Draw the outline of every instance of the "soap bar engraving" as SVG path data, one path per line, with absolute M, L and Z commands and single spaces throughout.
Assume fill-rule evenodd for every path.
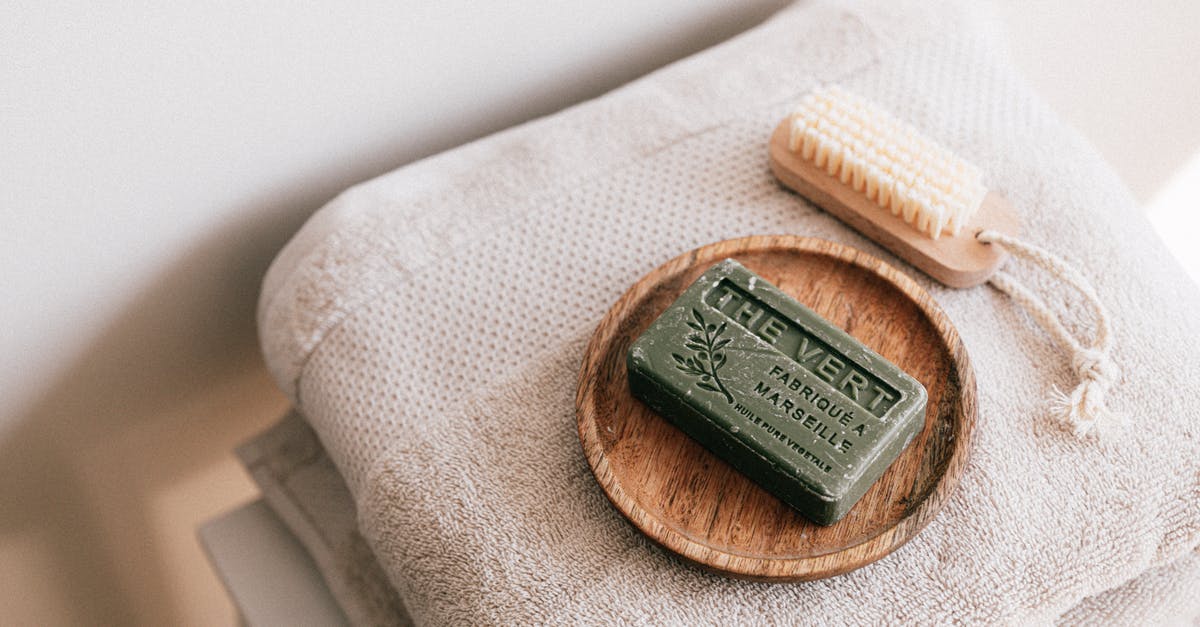
M 718 371 L 726 363 L 727 357 L 720 351 L 733 340 L 720 338 L 726 329 L 726 322 L 717 325 L 707 324 L 698 310 L 692 309 L 693 320 L 689 320 L 686 324 L 692 332 L 687 335 L 685 345 L 695 353 L 688 358 L 673 352 L 672 356 L 678 369 L 700 378 L 696 383 L 698 388 L 722 393 L 729 403 L 733 403 L 734 399 L 719 377 Z
M 631 346 L 628 354 L 629 378 L 634 395 L 751 478 L 816 521 L 828 524 L 844 515 L 919 430 L 924 413 L 925 393 L 920 384 L 842 331 L 730 259 L 712 267 L 667 308 Z
M 752 392 L 761 410 L 763 402 L 775 410 L 770 417 L 754 412 L 751 401 L 736 402 L 731 391 L 720 378 L 720 369 L 730 361 L 727 352 L 743 350 L 730 346 L 734 339 L 722 337 L 728 328 L 726 320 L 714 325 L 693 307 L 683 341 L 690 354 L 671 353 L 676 368 L 694 378 L 697 388 L 722 395 L 735 411 L 826 473 L 833 471 L 833 465 L 827 462 L 833 455 L 844 454 L 852 448 L 855 439 L 866 434 L 867 424 L 805 373 L 794 372 L 777 364 L 755 382 Z M 740 299 L 730 298 L 736 287 L 726 280 L 718 284 L 719 297 L 714 300 L 708 297 L 703 299 L 723 314 L 737 307 L 731 318 L 748 332 L 756 327 L 769 333 L 768 343 L 787 346 L 797 333 L 801 336 L 799 354 L 794 360 L 802 367 L 805 363 L 803 356 L 823 349 L 826 355 L 839 354 L 793 321 L 786 321 L 768 305 L 743 293 Z M 794 439 L 791 434 L 797 427 L 788 425 L 791 420 L 817 437 Z M 823 452 L 812 450 L 826 447 L 830 450 Z M 734 426 L 730 428 L 736 433 L 741 427 Z M 819 366 L 814 374 L 822 375 Z
M 832 472 L 833 466 L 827 463 L 820 454 L 806 448 L 803 444 L 792 439 L 786 433 L 758 415 L 749 408 L 739 403 L 735 405 L 735 410 L 750 421 L 754 425 L 760 427 L 769 435 L 785 443 L 788 447 L 824 473 Z
M 796 322 L 787 318 L 753 295 L 724 278 L 715 288 L 708 291 L 704 301 L 733 321 L 755 334 L 803 367 L 834 386 L 840 393 L 876 416 L 883 417 L 899 398 L 897 391 L 867 369 L 857 365 Z

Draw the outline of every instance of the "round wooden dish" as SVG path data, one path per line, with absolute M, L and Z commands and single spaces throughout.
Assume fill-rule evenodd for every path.
M 632 286 L 603 318 L 589 344 L 579 377 L 576 404 L 580 440 L 595 476 L 615 507 L 649 538 L 693 563 L 728 576 L 768 581 L 794 581 L 818 579 L 850 571 L 880 559 L 914 536 L 934 517 L 957 484 L 966 461 L 976 412 L 975 380 L 968 356 L 955 329 L 928 293 L 908 277 L 874 257 L 833 242 L 794 236 L 756 236 L 710 244 L 667 262 Z M 730 256 L 892 361 L 926 386 L 929 396 L 924 429 L 842 521 L 827 527 L 815 525 L 744 477 L 630 395 L 625 355 L 632 341 L 708 267 Z

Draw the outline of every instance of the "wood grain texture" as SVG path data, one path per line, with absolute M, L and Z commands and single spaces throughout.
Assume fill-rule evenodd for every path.
M 1008 201 L 996 192 L 989 192 L 969 224 L 956 236 L 943 235 L 934 240 L 868 199 L 862 194 L 788 149 L 790 121 L 785 119 L 772 134 L 769 144 L 770 167 L 775 176 L 786 186 L 949 287 L 962 288 L 976 286 L 986 281 L 1005 261 L 1007 254 L 1001 246 L 979 242 L 975 237 L 981 230 L 990 229 L 1013 235 L 1017 234 L 1019 226 L 1015 211 Z
M 927 292 L 906 276 L 876 258 L 837 243 L 795 236 L 756 236 L 710 244 L 667 262 L 633 285 L 603 318 L 589 343 L 579 376 L 576 404 L 580 441 L 594 474 L 613 505 L 641 531 L 663 547 L 700 566 L 729 576 L 766 581 L 793 581 L 819 579 L 853 570 L 883 557 L 917 534 L 936 514 L 956 485 L 965 465 L 976 413 L 975 381 L 969 359 L 954 327 Z M 625 355 L 633 341 L 706 269 L 730 256 L 914 376 L 930 393 L 923 430 L 842 521 L 827 527 L 814 524 L 727 465 L 630 395 Z

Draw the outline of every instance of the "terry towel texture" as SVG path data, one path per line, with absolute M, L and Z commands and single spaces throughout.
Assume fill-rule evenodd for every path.
M 801 623 L 1162 621 L 1195 613 L 1200 517 L 1200 400 L 1193 374 L 1200 360 L 1200 295 L 1161 246 L 1122 185 L 1085 142 L 1057 121 L 1010 69 L 1001 39 L 974 3 L 804 4 L 729 42 L 591 102 L 407 167 L 348 191 L 317 214 L 277 259 L 264 283 L 259 328 L 272 372 L 302 410 L 342 475 L 357 508 L 358 527 L 416 623 L 525 624 L 601 620 L 686 624 Z M 642 539 L 608 504 L 587 469 L 574 431 L 574 380 L 587 337 L 602 314 L 630 284 L 665 260 L 707 242 L 756 233 L 794 233 L 841 241 L 908 267 L 776 184 L 766 168 L 766 137 L 800 95 L 822 81 L 837 81 L 875 100 L 982 167 L 990 184 L 1018 206 L 1028 239 L 1074 259 L 1111 310 L 1124 375 L 1109 404 L 1131 423 L 1122 436 L 1079 441 L 1043 415 L 1048 386 L 1068 387 L 1074 381 L 1062 354 L 1025 314 L 993 289 L 946 290 L 917 275 L 956 323 L 976 367 L 980 400 L 976 445 L 960 486 L 936 520 L 909 544 L 874 565 L 837 578 L 804 584 L 770 585 L 727 580 L 686 566 Z M 1030 268 L 1016 268 L 1023 278 L 1048 291 Z

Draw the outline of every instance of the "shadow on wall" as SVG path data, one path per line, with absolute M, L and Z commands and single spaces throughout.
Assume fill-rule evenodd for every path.
M 155 523 L 154 500 L 172 485 L 229 455 L 232 446 L 268 425 L 287 404 L 266 373 L 259 354 L 254 321 L 259 284 L 271 260 L 312 211 L 351 183 L 375 176 L 386 168 L 362 167 L 306 180 L 289 194 L 281 194 L 235 213 L 244 217 L 203 238 L 138 295 L 25 414 L 8 423 L 13 425 L 0 444 L 0 548 L 25 543 L 44 576 L 6 583 L 3 596 L 57 595 L 41 605 L 61 606 L 65 621 L 107 624 L 171 624 L 180 620 L 162 546 Z
M 310 215 L 341 190 L 412 160 L 515 122 L 507 117 L 449 131 L 400 151 L 387 146 L 363 149 L 363 158 L 352 167 L 335 165 L 280 194 L 232 213 L 240 218 L 199 240 L 125 306 L 123 310 L 24 413 L 2 421 L 9 427 L 0 441 L 0 558 L 15 552 L 40 568 L 31 576 L 18 564 L 0 564 L 0 606 L 15 601 L 34 615 L 12 617 L 13 607 L 5 607 L 5 619 L 92 624 L 175 624 L 182 616 L 155 524 L 154 498 L 185 478 L 231 455 L 231 448 L 275 420 L 288 403 L 267 375 L 256 340 L 255 311 L 261 281 L 271 260 Z
M 150 507 L 156 492 L 230 453 L 228 447 L 278 415 L 247 416 L 243 407 L 280 407 L 284 402 L 263 372 L 255 341 L 254 310 L 259 283 L 271 258 L 312 209 L 341 181 L 240 212 L 252 218 L 225 227 L 180 256 L 172 267 L 141 292 L 30 409 L 0 443 L 0 504 L 0 538 L 31 538 L 54 581 L 21 582 L 16 587 L 48 585 L 70 609 L 69 621 L 117 625 L 138 622 L 165 624 L 177 621 L 153 530 Z

